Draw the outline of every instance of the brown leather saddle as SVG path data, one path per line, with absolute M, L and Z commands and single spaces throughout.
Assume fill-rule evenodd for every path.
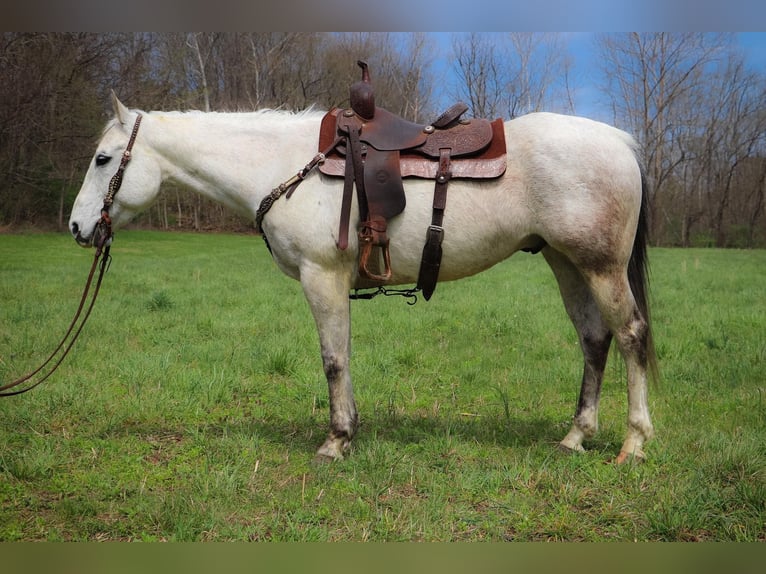
M 427 231 L 417 286 L 426 300 L 430 299 L 438 279 L 444 231 L 442 225 L 448 182 L 455 178 L 495 178 L 503 174 L 506 166 L 503 120 L 465 119 L 461 117 L 469 107 L 462 103 L 454 104 L 430 125 L 413 123 L 376 106 L 367 64 L 359 61 L 363 78 L 350 87 L 350 109 L 332 109 L 323 119 L 320 132 L 319 149 L 326 150 L 339 141 L 319 167 L 324 174 L 345 178 L 338 244 L 339 249 L 347 249 L 351 205 L 354 185 L 356 187 L 361 222 L 358 231 L 360 247 L 359 274 L 373 283 L 385 284 L 392 276 L 387 222 L 404 211 L 406 204 L 403 177 L 421 177 L 435 180 L 432 221 Z M 379 249 L 379 256 L 373 258 L 374 247 Z

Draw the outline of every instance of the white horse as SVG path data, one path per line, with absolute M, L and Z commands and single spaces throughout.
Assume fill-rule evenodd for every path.
M 443 257 L 438 281 L 454 280 L 481 272 L 522 249 L 539 248 L 556 276 L 566 310 L 576 328 L 584 358 L 581 389 L 571 429 L 559 445 L 566 451 L 583 451 L 582 441 L 595 435 L 601 384 L 612 337 L 626 362 L 628 406 L 627 432 L 616 462 L 644 458 L 643 445 L 653 434 L 647 399 L 647 375 L 655 366 L 648 311 L 646 271 L 646 189 L 634 139 L 618 129 L 583 118 L 536 112 L 505 123 L 507 168 L 503 177 L 479 182 L 454 179 L 450 184 L 444 223 Z M 164 180 L 180 183 L 247 216 L 254 217 L 262 199 L 316 155 L 321 111 L 295 113 L 265 110 L 250 113 L 144 112 L 128 109 L 113 96 L 115 117 L 107 124 L 72 210 L 70 228 L 79 245 L 92 246 L 108 185 L 140 112 L 143 118 L 124 177 L 109 214 L 115 229 L 152 205 Z M 350 290 L 365 284 L 357 275 L 358 244 L 355 233 L 350 233 L 348 250 L 337 248 L 343 181 L 313 171 L 291 197 L 277 200 L 262 222 L 275 262 L 286 275 L 300 281 L 317 326 L 330 401 L 330 433 L 317 452 L 319 458 L 342 459 L 359 424 L 350 375 Z M 406 180 L 407 208 L 388 223 L 393 274 L 389 286 L 415 283 L 427 228 L 430 223 L 434 185 L 429 180 Z M 350 229 L 359 223 L 355 198 Z

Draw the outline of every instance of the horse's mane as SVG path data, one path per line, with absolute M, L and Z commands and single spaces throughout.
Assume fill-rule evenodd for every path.
M 231 118 L 237 115 L 260 118 L 267 120 L 306 119 L 323 116 L 326 112 L 312 105 L 307 108 L 300 110 L 292 110 L 277 108 L 263 108 L 256 110 L 219 110 L 208 112 L 200 110 L 177 110 L 173 111 L 153 110 L 148 113 L 166 116 L 177 117 L 211 117 Z M 103 131 L 102 136 L 111 128 L 118 123 L 117 118 L 112 118 L 106 125 Z M 131 109 L 131 111 L 143 114 L 148 114 L 144 111 L 139 109 Z
M 225 109 L 207 112 L 195 109 L 171 111 L 155 110 L 149 113 L 156 113 L 166 115 L 226 115 L 241 114 L 270 115 L 288 117 L 300 117 L 323 113 L 326 113 L 312 105 L 302 110 L 293 110 L 278 108 L 262 108 L 257 110 L 237 109 L 233 110 Z M 132 110 L 142 113 L 141 110 Z

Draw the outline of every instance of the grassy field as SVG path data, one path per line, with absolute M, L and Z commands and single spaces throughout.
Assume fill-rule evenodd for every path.
M 298 284 L 277 271 L 259 237 L 157 233 L 119 232 L 112 251 L 114 259 L 91 320 L 70 356 L 51 380 L 24 396 L 0 399 L 0 541 L 39 540 L 539 541 L 765 541 L 766 530 L 766 251 L 651 249 L 654 326 L 663 379 L 649 394 L 657 438 L 648 444 L 646 464 L 617 466 L 606 463 L 619 452 L 626 421 L 625 371 L 617 353 L 610 357 L 603 393 L 599 434 L 586 444 L 587 453 L 568 457 L 554 448 L 567 431 L 579 388 L 581 360 L 574 332 L 566 317 L 552 276 L 541 256 L 521 254 L 477 277 L 439 286 L 432 300 L 409 307 L 403 300 L 382 298 L 353 304 L 353 375 L 362 424 L 350 457 L 342 463 L 316 465 L 312 456 L 326 433 L 329 407 L 314 325 Z M 92 256 L 65 235 L 0 235 L 0 380 L 4 383 L 35 367 L 53 349 L 73 314 Z

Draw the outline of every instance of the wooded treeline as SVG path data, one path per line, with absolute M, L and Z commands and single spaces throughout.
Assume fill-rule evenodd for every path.
M 641 144 L 652 189 L 652 243 L 666 245 L 766 246 L 766 107 L 766 77 L 763 70 L 750 69 L 734 35 L 706 33 L 618 33 L 597 35 L 594 46 L 604 80 L 582 78 L 568 51 L 568 35 L 551 33 L 457 33 L 438 39 L 430 33 L 1 33 L 0 41 L 0 229 L 26 227 L 62 229 L 109 112 L 109 91 L 113 89 L 127 105 L 141 109 L 241 111 L 263 108 L 303 109 L 312 106 L 323 109 L 347 104 L 349 85 L 360 77 L 356 59 L 370 62 L 378 104 L 413 120 L 427 122 L 457 99 L 467 102 L 474 116 L 511 118 L 539 109 L 577 114 L 577 90 L 598 88 L 612 116 L 604 119 L 632 133 Z M 157 204 L 136 223 L 143 226 L 192 229 L 248 229 L 252 224 L 193 194 L 167 185 Z

